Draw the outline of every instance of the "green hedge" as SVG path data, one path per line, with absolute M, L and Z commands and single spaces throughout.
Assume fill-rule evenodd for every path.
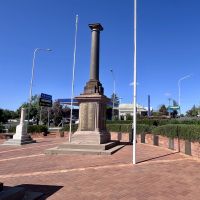
M 16 131 L 16 126 L 11 126 L 8 128 L 8 132 L 11 133 L 15 133 Z
M 152 132 L 152 129 L 155 127 L 153 125 L 141 124 L 137 124 L 137 126 L 136 130 L 137 134 L 146 133 Z
M 111 121 L 113 120 L 108 120 L 107 119 L 106 124 L 132 124 L 133 121 L 131 120 L 117 120 Z
M 166 136 L 172 138 L 177 138 L 178 136 L 178 132 L 177 128 L 178 130 L 178 125 L 174 124 L 167 124 L 169 125 L 164 125 L 156 127 L 152 130 L 152 133 L 156 135 L 161 135 Z
M 198 119 L 187 119 L 183 118 L 173 119 L 158 119 L 147 118 L 143 119 L 137 119 L 137 124 L 144 124 L 152 126 L 160 126 L 168 124 L 181 124 L 196 125 L 200 125 L 200 120 Z M 106 123 L 109 124 L 132 124 L 132 120 L 114 120 L 116 121 L 107 120 Z
M 30 133 L 43 133 L 41 132 L 47 133 L 48 131 L 48 130 L 47 126 L 43 125 L 29 125 L 27 129 L 27 132 Z M 10 128 L 9 126 L 8 132 L 11 133 L 15 133 L 16 131 L 16 126 L 11 126 Z
M 132 124 L 107 124 L 106 127 L 108 131 L 113 132 L 114 132 L 131 133 L 132 129 Z M 138 124 L 137 127 L 137 131 L 138 135 L 140 133 L 152 132 L 151 131 L 153 127 L 154 126 L 151 126 L 143 124 Z M 77 130 L 78 126 L 77 124 L 73 124 L 72 127 L 72 132 L 75 132 Z M 65 126 L 60 130 L 63 131 L 69 131 L 69 125 L 67 125 Z
M 106 124 L 106 127 L 108 131 L 113 132 L 126 132 L 130 133 L 132 128 L 132 125 L 130 124 Z
M 166 136 L 171 138 L 175 138 L 179 137 L 181 139 L 188 140 L 193 142 L 195 141 L 200 142 L 200 127 L 199 125 L 195 125 L 177 124 L 178 125 L 172 124 L 167 124 L 169 125 L 165 125 L 154 128 L 152 131 L 153 134 Z
M 141 119 L 137 120 L 137 123 L 140 124 L 146 124 L 152 126 L 159 126 L 169 124 L 180 124 L 181 122 L 179 120 L 175 119 Z
M 106 126 L 108 131 L 113 132 L 131 133 L 132 129 L 132 124 L 107 124 Z M 151 131 L 153 127 L 154 126 L 150 126 L 145 124 L 138 124 L 136 129 L 137 133 L 137 134 L 151 132 Z
M 150 125 L 159 126 L 170 124 L 181 124 L 196 125 L 200 125 L 200 120 L 198 119 L 184 119 L 181 118 L 177 119 L 138 119 L 137 122 L 139 124 L 146 124 Z
M 47 126 L 43 125 L 29 125 L 27 131 L 29 133 L 43 133 L 41 132 L 47 133 L 48 131 L 48 130 Z
M 62 131 L 69 131 L 70 129 L 70 125 L 68 124 L 64 126 L 61 130 Z M 78 127 L 78 124 L 72 124 L 72 132 L 73 132 L 77 131 Z
M 4 128 L 5 128 L 1 123 L 0 125 L 0 133 L 2 133 Z
M 151 119 L 145 118 L 147 119 L 137 119 L 137 124 L 145 124 L 151 126 L 158 126 L 168 124 L 177 124 L 184 123 L 184 122 L 188 124 L 198 123 L 196 122 L 195 122 L 188 120 L 185 122 L 186 121 L 181 121 L 174 119 Z M 105 122 L 108 124 L 131 124 L 134 122 L 131 120 L 118 120 L 114 121 L 108 120 Z

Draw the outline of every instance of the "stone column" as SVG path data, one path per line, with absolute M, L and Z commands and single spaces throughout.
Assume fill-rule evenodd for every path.
M 21 112 L 20 125 L 24 125 L 26 113 L 26 109 L 25 108 L 21 108 Z
M 102 29 L 104 28 L 100 25 L 102 24 L 96 23 L 98 24 L 89 24 L 90 29 L 92 30 L 92 34 L 91 49 L 91 53 L 90 70 L 90 80 L 99 80 L 99 51 L 100 35 L 100 31 L 104 30 Z

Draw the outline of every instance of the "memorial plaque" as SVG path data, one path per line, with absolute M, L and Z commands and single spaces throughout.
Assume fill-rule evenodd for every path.
M 81 124 L 81 130 L 87 130 L 88 128 L 88 104 L 86 103 L 82 103 L 81 106 L 81 113 L 79 114 L 81 114 L 80 118 Z
M 95 117 L 96 119 L 95 114 L 96 114 L 95 111 L 96 111 L 95 107 L 95 103 L 88 103 L 88 130 L 93 131 L 95 130 L 95 119 L 96 121 Z

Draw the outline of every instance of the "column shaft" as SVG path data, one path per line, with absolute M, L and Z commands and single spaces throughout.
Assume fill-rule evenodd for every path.
M 91 54 L 90 71 L 90 79 L 95 80 L 99 80 L 99 47 L 100 35 L 100 31 L 96 29 L 93 29 L 92 31 L 92 35 L 91 50 Z

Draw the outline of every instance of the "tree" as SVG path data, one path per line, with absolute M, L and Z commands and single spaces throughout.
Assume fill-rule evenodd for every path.
M 51 117 L 53 114 L 53 119 L 55 126 L 59 125 L 63 117 L 62 107 L 59 102 L 55 102 L 54 101 L 53 106 L 51 110 Z
M 116 107 L 120 106 L 119 105 L 119 99 L 117 95 L 116 96 L 116 92 L 114 95 L 114 92 L 111 96 L 112 110 L 112 120 L 118 119 L 119 118 L 115 116 L 118 116 L 118 110 L 117 109 L 113 109 L 113 106 Z M 114 106 L 113 104 L 114 102 Z
M 194 104 L 193 107 L 189 110 L 186 112 L 186 116 L 191 117 L 196 117 L 198 114 L 199 108 L 197 108 Z
M 51 122 L 53 120 L 55 126 L 59 125 L 64 117 L 65 118 L 69 118 L 70 116 L 70 109 L 67 107 L 62 107 L 58 101 L 57 103 L 57 101 L 53 103 L 53 107 L 51 108 L 50 108 L 43 106 L 44 107 L 39 106 L 39 97 L 40 96 L 36 95 L 32 97 L 32 99 L 30 109 L 29 119 L 34 119 L 32 120 L 37 121 L 37 125 L 39 123 L 40 115 L 41 113 L 41 120 L 43 124 L 47 124 L 48 122 L 48 109 L 49 111 L 49 118 Z M 26 102 L 22 104 L 17 110 L 18 115 L 20 116 L 22 106 L 28 110 L 29 106 L 29 104 L 30 103 Z M 74 109 L 73 114 L 74 112 L 76 116 L 77 115 L 77 111 L 76 113 Z M 0 114 L 1 114 L 1 110 L 0 109 Z M 1 118 L 1 115 L 0 116 Z
M 9 119 L 14 119 L 18 118 L 18 116 L 17 112 L 6 109 L 0 109 L 0 123 L 4 123 L 8 122 Z
M 35 96 L 32 96 L 31 107 L 30 105 L 29 119 L 39 119 L 39 96 L 37 95 L 33 95 Z M 18 115 L 20 116 L 21 112 L 21 109 L 22 107 L 27 109 L 27 112 L 29 107 L 29 102 L 24 102 L 17 110 Z M 28 115 L 25 117 L 28 118 Z
M 178 106 L 178 104 L 176 100 L 173 100 L 173 106 Z
M 133 116 L 131 114 L 127 114 L 126 116 L 126 120 L 133 120 Z
M 178 111 L 175 109 L 173 109 L 173 113 L 172 111 L 171 116 L 174 118 L 176 118 L 178 114 Z M 173 106 L 178 106 L 178 104 L 176 100 L 173 100 Z
M 114 95 L 114 92 L 111 96 L 111 99 L 110 97 L 112 104 L 114 99 L 114 106 L 117 107 L 119 106 L 119 98 L 116 93 Z
M 70 114 L 71 110 L 69 107 L 65 106 L 62 108 L 62 116 L 65 118 L 70 118 Z M 73 108 L 73 115 L 75 115 L 75 111 L 74 113 L 75 110 Z
M 168 115 L 168 112 L 166 106 L 164 104 L 160 106 L 159 111 L 162 115 Z

